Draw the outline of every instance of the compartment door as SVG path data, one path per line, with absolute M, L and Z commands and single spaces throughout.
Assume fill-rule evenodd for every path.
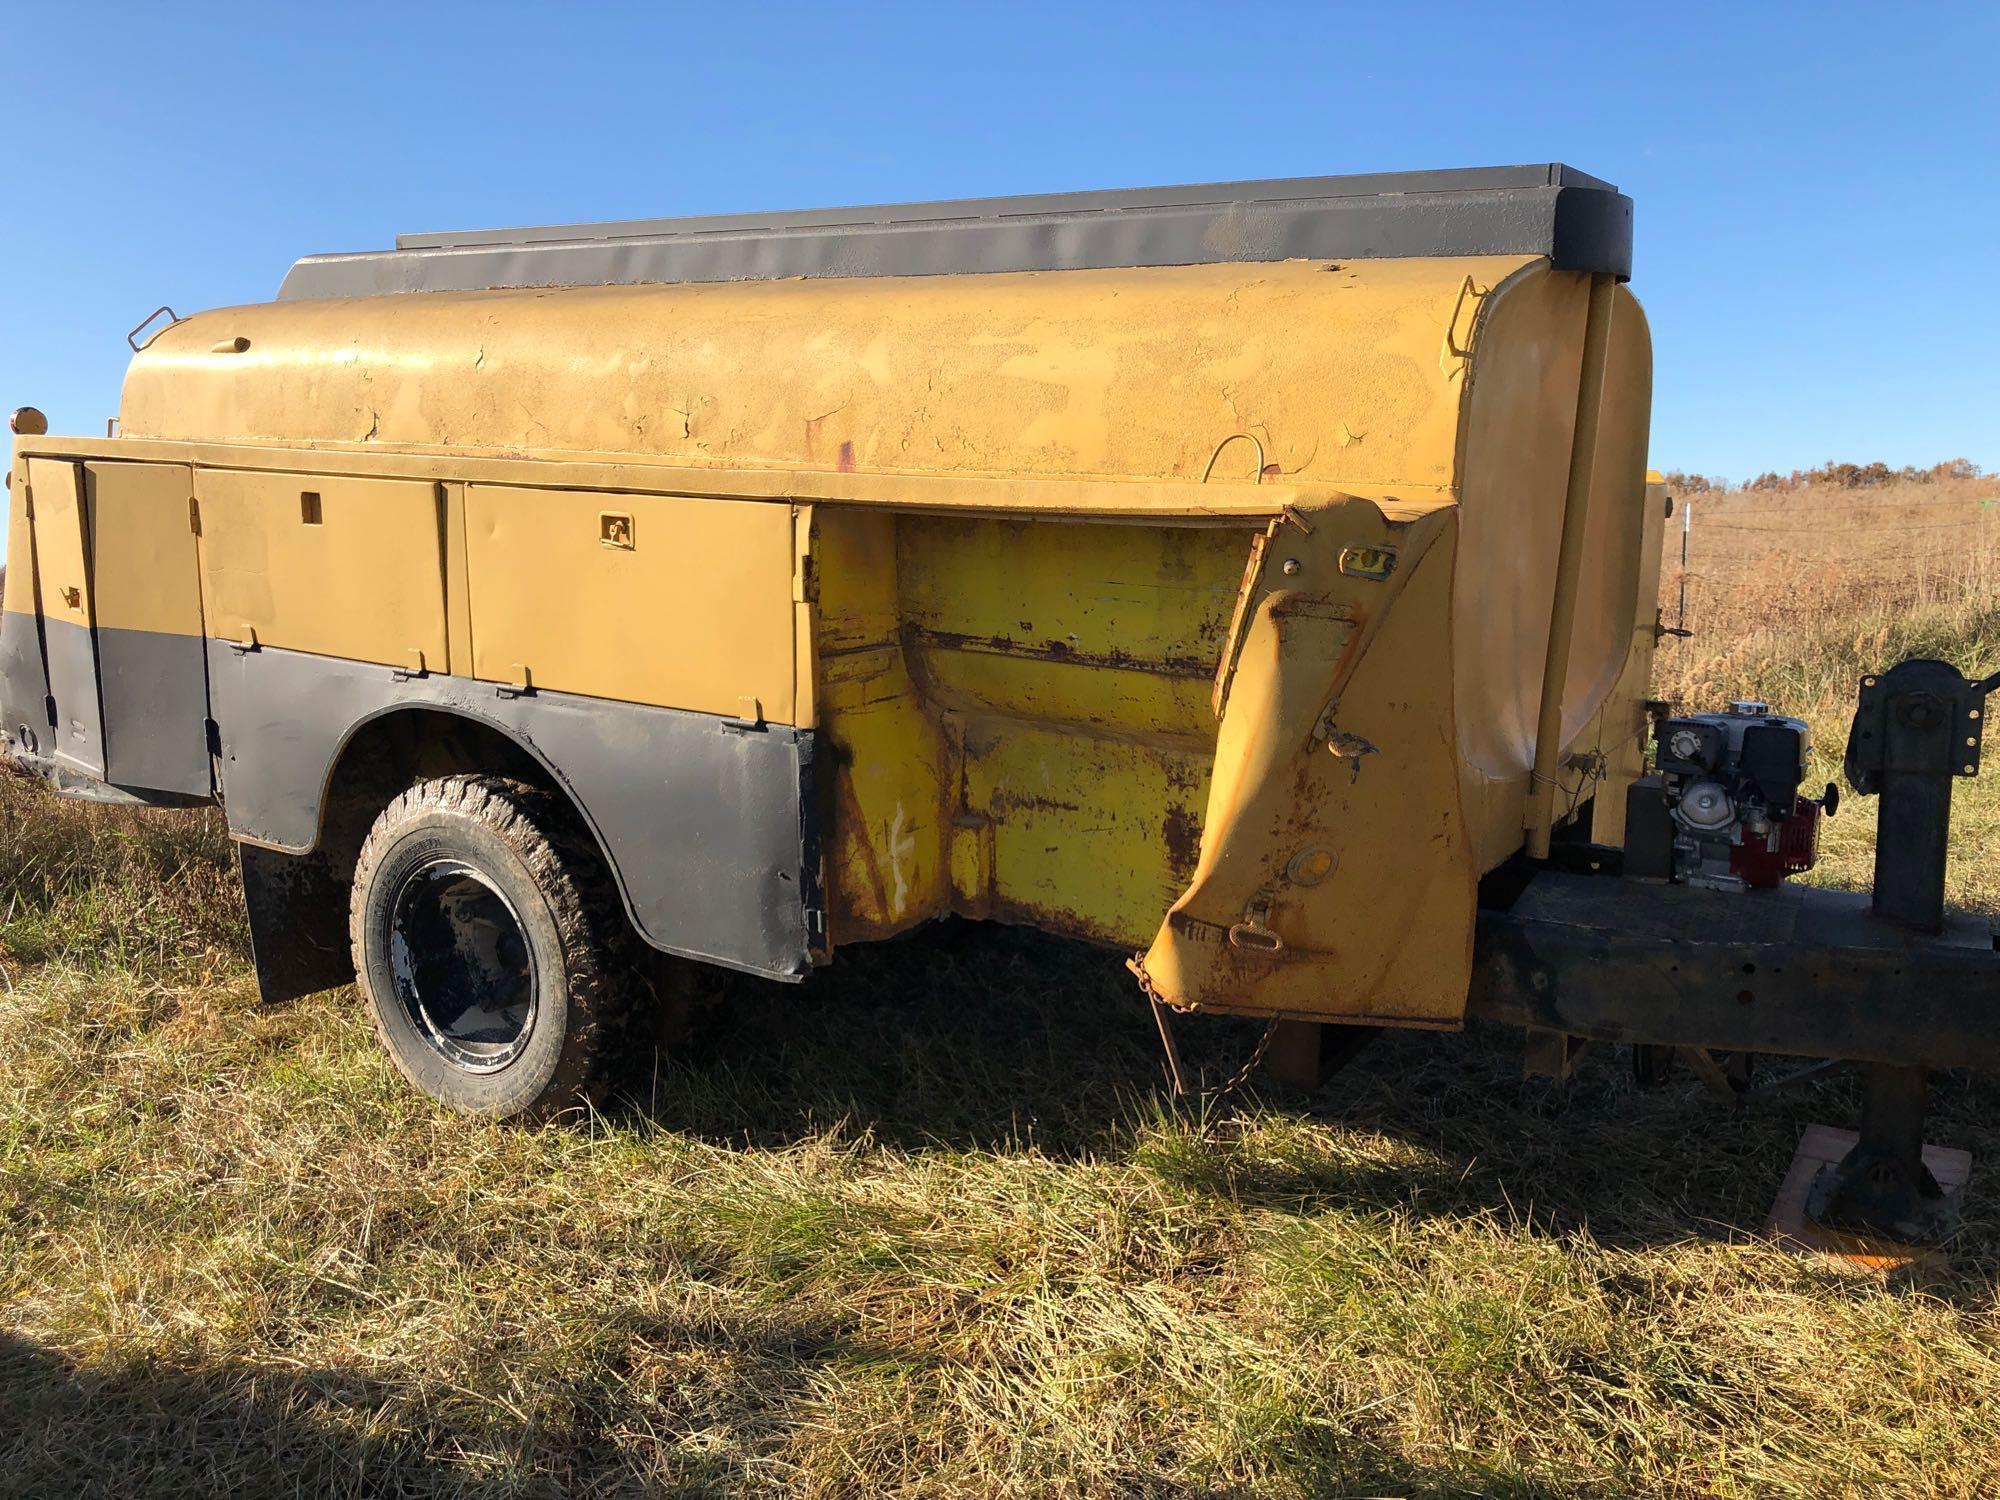
M 61 767 L 101 780 L 105 772 L 104 730 L 93 641 L 94 622 L 85 491 L 81 464 L 61 459 L 31 458 L 28 463 L 34 553 L 42 609 L 49 688 L 56 712 L 52 757 Z
M 245 650 L 271 647 L 381 664 L 414 672 L 447 670 L 442 498 L 438 484 L 428 480 L 202 469 L 194 475 L 201 516 L 200 556 L 206 633 Z
M 799 724 L 802 701 L 795 684 L 796 612 L 804 600 L 793 508 L 786 503 L 572 491 L 471 484 L 466 497 L 466 538 L 474 675 L 481 679 L 706 713 L 739 720 Z
M 191 521 L 192 471 L 187 465 L 92 461 L 84 466 L 91 558 L 99 695 L 105 732 L 106 780 L 119 786 L 205 797 L 211 792 L 206 671 L 196 534 Z

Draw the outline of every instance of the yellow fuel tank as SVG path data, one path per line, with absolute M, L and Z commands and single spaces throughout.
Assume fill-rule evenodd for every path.
M 663 710 L 786 737 L 801 835 L 796 870 L 742 873 L 747 936 L 728 931 L 726 879 L 708 906 L 641 888 L 679 878 L 618 838 L 631 799 L 683 797 L 635 738 L 624 771 L 552 767 L 598 835 L 642 934 L 662 947 L 787 974 L 946 912 L 1029 923 L 1143 951 L 1142 979 L 1170 1004 L 1260 1014 L 1453 1026 L 1465 1008 L 1476 882 L 1550 821 L 1619 802 L 1643 733 L 1658 519 L 1645 487 L 1651 346 L 1614 241 L 1576 243 L 1579 203 L 1614 223 L 1622 197 L 1561 167 L 1536 182 L 1225 195 L 917 217 L 415 238 L 392 253 L 302 261 L 280 299 L 177 321 L 132 360 L 115 443 L 35 438 L 16 465 L 178 465 L 199 509 L 198 605 L 175 618 L 263 673 L 338 661 L 638 715 Z M 240 838 L 300 854 L 317 839 L 340 742 L 274 792 L 249 728 L 227 726 L 245 789 L 220 788 Z M 775 938 L 773 900 L 806 913 Z

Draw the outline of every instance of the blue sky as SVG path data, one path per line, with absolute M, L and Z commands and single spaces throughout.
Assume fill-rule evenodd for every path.
M 384 246 L 404 230 L 1560 159 L 1616 182 L 1637 201 L 1636 289 L 1656 337 L 1655 464 L 1734 476 L 1837 459 L 1919 464 L 1960 455 L 2000 468 L 2000 102 L 2000 7 L 1440 5 L 1012 6 L 507 5 L 123 6 L 0 2 L 0 192 L 0 408 L 38 404 L 59 431 L 100 432 L 117 403 L 126 329 L 163 301 L 182 310 L 268 298 L 297 254 Z

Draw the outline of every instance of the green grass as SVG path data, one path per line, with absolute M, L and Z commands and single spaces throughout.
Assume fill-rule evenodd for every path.
M 190 990 L 46 969 L 15 985 L 0 1016 L 0 1192 L 7 1228 L 0 1468 L 25 1493 L 1118 1493 L 1823 1494 L 1870 1485 L 1974 1494 L 2000 1451 L 1991 1285 L 2000 1227 L 1978 1202 L 1949 1268 L 1920 1284 L 1852 1278 L 1762 1248 L 1751 1236 L 1802 1121 L 1852 1109 L 1844 1085 L 1732 1120 L 1689 1086 L 1641 1096 L 1607 1058 L 1559 1106 L 1519 1084 L 1505 1038 L 1392 1038 L 1315 1097 L 1253 1096 L 1203 1117 L 1165 1108 L 1140 1013 L 1113 963 L 1026 935 L 959 933 L 863 957 L 822 990 L 747 993 L 688 1055 L 634 1075 L 629 1102 L 584 1128 L 498 1129 L 444 1114 L 399 1086 L 347 992 L 265 1010 L 240 977 Z M 1941 1136 L 1985 1149 L 1993 1088 L 1956 1077 L 1942 1086 Z M 1220 1052 L 1247 1040 L 1220 1023 L 1206 1041 Z
M 257 1003 L 215 817 L 133 817 L 61 804 L 0 778 L 0 1493 L 30 1495 L 1689 1495 L 1990 1494 L 2000 1466 L 2000 1202 L 1983 1169 L 2000 1151 L 2000 1082 L 1955 1074 L 1939 1081 L 1933 1136 L 1979 1159 L 1962 1232 L 1943 1265 L 1887 1279 L 1841 1272 L 1770 1249 L 1756 1234 L 1804 1123 L 1853 1117 L 1854 1083 L 1839 1076 L 1730 1115 L 1686 1076 L 1641 1093 L 1618 1055 L 1592 1052 L 1566 1094 L 1522 1084 L 1515 1037 L 1388 1035 L 1312 1096 L 1262 1084 L 1202 1112 L 1165 1102 L 1149 1019 L 1115 957 L 1008 929 L 955 926 L 850 955 L 800 990 L 737 982 L 687 1045 L 634 1062 L 613 1106 L 582 1127 L 498 1128 L 446 1114 L 400 1085 L 349 990 L 275 1008 Z M 1835 754 L 1847 677 L 1913 644 L 2000 665 L 1990 611 L 1903 611 L 1878 639 L 1841 615 L 1758 657 L 1774 700 L 1804 703 Z M 1955 899 L 1989 909 L 1997 800 L 1963 782 Z M 1870 807 L 1858 801 L 1833 825 L 1829 878 L 1865 880 Z M 1255 1040 L 1250 1023 L 1190 1021 L 1189 1050 L 1224 1067 Z M 1669 663 L 1696 692 L 1740 686 L 1721 631 L 1708 655 Z

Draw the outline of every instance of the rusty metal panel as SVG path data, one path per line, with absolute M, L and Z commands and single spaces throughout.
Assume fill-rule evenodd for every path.
M 1953 914 L 1942 936 L 1915 935 L 1873 915 L 1869 895 L 1789 884 L 1754 896 L 1547 871 L 1509 910 L 1480 913 L 1472 1009 L 1484 1017 L 1608 1042 L 1706 1047 L 1715 1050 L 1842 1058 L 1937 1067 L 2000 1067 L 2000 1029 L 1990 1023 L 2000 966 L 1988 920 Z
M 481 679 L 715 714 L 751 722 L 794 723 L 799 703 L 795 676 L 797 555 L 793 507 L 780 503 L 723 501 L 472 484 L 465 497 L 468 584 L 474 675 Z
M 1210 776 L 1209 754 L 987 715 L 967 717 L 958 728 L 963 757 L 961 806 L 955 820 L 965 837 L 966 883 L 957 893 L 962 910 L 1136 949 L 1148 941 L 1164 912 L 1186 887 L 1196 868 Z
M 909 519 L 890 512 L 821 507 L 818 511 L 813 562 L 818 584 L 814 669 L 824 741 L 821 817 L 830 935 L 835 944 L 890 935 L 951 909 L 945 849 L 952 836 L 950 750 L 941 724 L 910 674 L 902 640 L 903 614 L 898 585 L 898 533 Z
M 996 713 L 1029 723 L 1073 725 L 1087 731 L 1197 749 L 1211 745 L 1214 732 L 1208 697 L 1246 547 L 1256 530 L 1236 527 L 1126 527 L 996 519 L 907 519 L 900 528 L 899 578 L 906 641 L 926 689 L 940 706 L 969 714 Z

